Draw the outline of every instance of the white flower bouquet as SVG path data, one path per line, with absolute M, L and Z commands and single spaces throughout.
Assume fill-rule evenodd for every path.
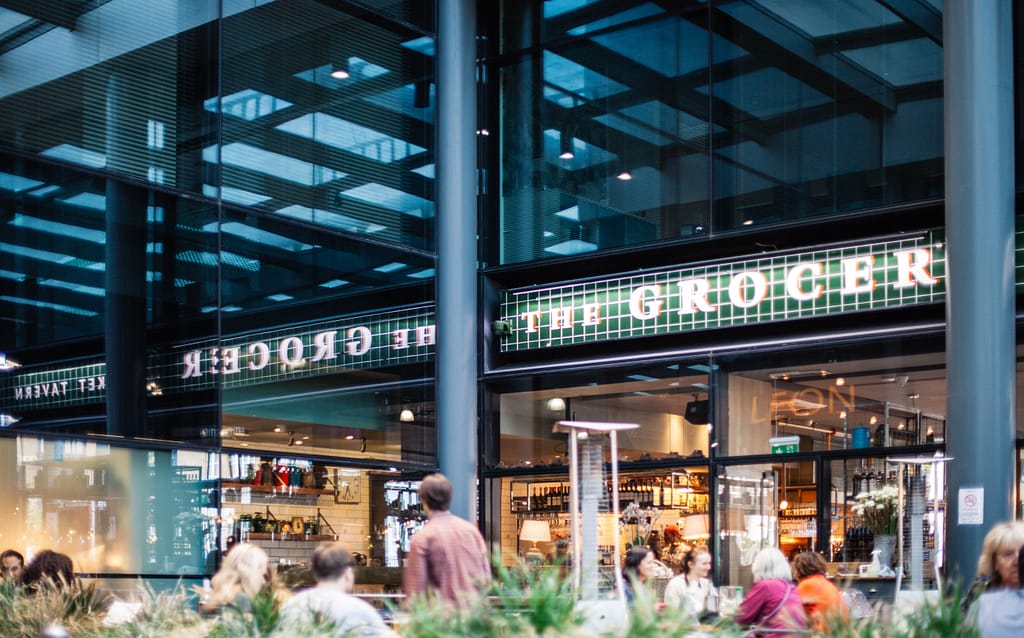
M 876 490 L 862 493 L 856 496 L 856 503 L 852 508 L 853 513 L 858 517 L 862 526 L 868 528 L 874 535 L 895 534 L 897 530 L 898 502 L 898 489 L 893 486 L 886 486 Z

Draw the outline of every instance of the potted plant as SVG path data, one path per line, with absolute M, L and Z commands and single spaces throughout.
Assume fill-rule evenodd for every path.
M 859 520 L 861 525 L 871 531 L 874 541 L 874 549 L 880 550 L 879 561 L 882 565 L 891 565 L 895 546 L 898 523 L 898 489 L 893 486 L 885 486 L 878 489 L 858 494 L 852 510 Z

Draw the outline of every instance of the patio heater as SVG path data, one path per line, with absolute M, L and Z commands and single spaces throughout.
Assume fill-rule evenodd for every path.
M 618 494 L 619 481 L 617 432 L 639 428 L 639 424 L 577 421 L 558 421 L 552 432 L 568 434 L 570 497 L 570 525 L 572 576 L 577 600 L 592 602 L 609 600 L 602 596 L 601 585 L 607 590 L 607 579 L 602 583 L 601 557 L 599 550 L 600 512 L 610 513 L 613 533 L 611 560 L 615 601 L 621 608 L 621 617 L 625 618 L 625 600 L 621 567 L 621 547 L 618 522 L 620 516 Z M 610 468 L 609 482 L 605 476 L 606 450 Z
M 909 539 L 909 573 L 911 588 L 919 591 L 923 586 L 923 518 L 925 514 L 926 484 L 919 470 L 924 466 L 931 466 L 931 473 L 933 505 L 932 532 L 936 541 L 932 557 L 935 570 L 936 591 L 942 589 L 940 576 L 944 558 L 944 527 L 940 527 L 940 511 L 944 511 L 941 505 L 945 491 L 943 464 L 954 459 L 937 452 L 932 457 L 889 458 L 886 463 L 898 466 L 898 523 L 897 544 L 899 561 L 896 588 L 898 596 L 902 585 L 905 562 L 905 541 Z M 910 486 L 905 485 L 903 477 L 907 466 L 915 467 L 919 471 L 910 477 Z M 904 513 L 909 514 L 910 531 L 906 535 L 904 530 Z

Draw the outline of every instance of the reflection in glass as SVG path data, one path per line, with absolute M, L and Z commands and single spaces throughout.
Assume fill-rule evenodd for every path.
M 216 548 L 216 500 L 211 498 L 212 480 L 217 478 L 207 452 L 179 450 L 173 452 L 127 449 L 90 441 L 22 437 L 0 439 L 0 455 L 9 488 L 0 495 L 3 511 L 8 513 L 0 524 L 5 543 L 29 557 L 44 548 L 70 555 L 78 572 L 128 574 L 207 574 Z
M 573 385 L 531 392 L 514 392 L 500 395 L 501 445 L 500 464 L 507 467 L 525 467 L 551 464 L 566 456 L 564 437 L 551 433 L 555 421 L 565 419 L 583 421 L 639 423 L 638 429 L 620 433 L 618 437 L 619 462 L 659 459 L 709 458 L 712 429 L 707 410 L 708 374 L 684 374 L 679 364 L 656 368 L 645 368 L 615 375 L 601 384 Z
M 729 411 L 728 430 L 736 435 L 727 437 L 726 449 L 730 455 L 769 453 L 771 438 L 798 435 L 800 451 L 873 448 L 941 443 L 945 437 L 946 376 L 943 353 L 857 360 L 849 359 L 822 361 L 813 358 L 759 369 L 737 371 L 728 375 L 729 393 Z
M 542 17 L 531 4 L 506 3 L 502 15 L 502 140 L 501 263 L 529 261 L 652 242 L 734 231 L 888 204 L 942 197 L 943 187 L 941 8 L 927 4 L 913 21 L 881 6 L 871 12 L 845 0 L 818 2 L 726 1 L 671 8 L 648 2 L 624 9 L 614 2 L 544 2 Z M 575 206 L 590 212 L 571 224 L 557 218 L 558 212 Z

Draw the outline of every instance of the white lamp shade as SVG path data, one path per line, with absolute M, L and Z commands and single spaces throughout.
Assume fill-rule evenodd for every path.
M 403 409 L 400 413 L 399 420 L 402 422 L 412 422 L 416 419 L 413 411 L 409 409 Z
M 534 520 L 524 520 L 522 526 L 520 533 L 520 540 L 530 542 L 551 542 L 550 527 L 548 521 Z
M 704 514 L 696 514 L 692 515 L 687 515 L 684 519 L 684 525 L 681 536 L 685 539 L 694 539 L 708 537 L 709 535 L 708 515 Z

